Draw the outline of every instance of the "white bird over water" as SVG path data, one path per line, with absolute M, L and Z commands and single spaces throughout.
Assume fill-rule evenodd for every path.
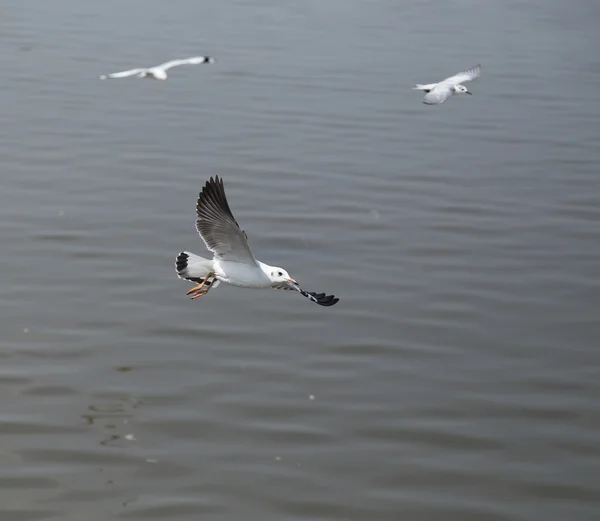
M 214 58 L 207 56 L 197 56 L 188 58 L 172 60 L 153 67 L 145 68 L 137 68 L 105 75 L 101 75 L 99 79 L 116 79 L 134 76 L 141 78 L 146 78 L 160 80 L 166 80 L 168 76 L 166 71 L 173 67 L 182 65 L 207 64 L 214 63 Z
M 476 65 L 475 67 L 445 79 L 438 83 L 434 83 L 425 85 L 418 84 L 412 89 L 424 91 L 427 93 L 423 99 L 423 103 L 432 105 L 442 103 L 447 99 L 453 95 L 460 94 L 473 94 L 461 83 L 473 80 L 481 75 L 481 65 Z
M 332 306 L 340 300 L 333 295 L 318 294 L 301 289 L 296 281 L 282 268 L 268 265 L 256 260 L 248 244 L 246 233 L 240 228 L 231 211 L 225 195 L 223 180 L 217 176 L 208 180 L 199 195 L 196 207 L 197 218 L 196 228 L 206 246 L 214 255 L 212 259 L 207 259 L 186 251 L 179 254 L 176 259 L 176 269 L 178 277 L 193 282 L 197 285 L 186 293 L 193 299 L 206 295 L 211 288 L 215 288 L 222 282 L 244 288 L 294 290 L 321 306 Z

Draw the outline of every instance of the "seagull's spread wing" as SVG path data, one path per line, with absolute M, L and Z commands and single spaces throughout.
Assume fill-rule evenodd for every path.
M 114 78 L 122 78 L 132 76 L 146 71 L 148 69 L 142 68 L 135 68 L 137 69 L 133 69 L 125 71 L 118 72 L 100 76 L 101 79 Z
M 444 79 L 441 83 L 452 85 L 458 85 L 468 81 L 470 81 L 480 76 L 481 72 L 481 65 L 476 65 L 476 66 L 466 71 L 457 74 L 448 78 Z
M 449 84 L 441 83 L 436 85 L 433 89 L 424 96 L 423 103 L 432 105 L 442 103 L 451 96 L 451 88 L 452 88 Z
M 166 62 L 156 67 L 161 69 L 166 70 L 173 67 L 181 65 L 189 65 L 205 63 L 212 63 L 212 57 L 201 56 L 192 57 L 183 59 L 177 59 Z
M 231 211 L 226 198 L 223 181 L 216 175 L 208 181 L 199 195 L 196 209 L 197 213 L 196 228 L 207 248 L 219 258 L 223 260 L 255 265 L 256 261 L 248 244 L 245 232 L 241 230 Z
M 300 288 L 297 284 L 287 283 L 280 283 L 280 284 L 272 286 L 275 289 L 286 290 L 290 290 L 297 291 L 310 300 L 322 306 L 328 307 L 336 304 L 340 299 L 332 295 L 327 295 L 323 293 L 308 292 Z

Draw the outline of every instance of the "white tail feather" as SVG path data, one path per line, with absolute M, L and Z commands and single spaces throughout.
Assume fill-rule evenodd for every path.
M 179 278 L 196 283 L 201 283 L 204 279 L 213 269 L 212 261 L 197 255 L 190 252 L 184 251 L 179 254 L 176 259 L 176 270 Z M 217 280 L 212 284 L 213 288 L 219 285 L 220 281 Z
M 423 91 L 428 92 L 434 89 L 438 84 L 437 83 L 433 83 L 431 84 L 417 84 L 414 88 L 413 86 L 413 90 L 419 90 Z

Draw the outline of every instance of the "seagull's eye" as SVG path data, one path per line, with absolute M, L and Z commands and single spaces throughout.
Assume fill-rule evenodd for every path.
M 280 270 L 278 273 L 278 276 L 283 276 L 283 274 Z

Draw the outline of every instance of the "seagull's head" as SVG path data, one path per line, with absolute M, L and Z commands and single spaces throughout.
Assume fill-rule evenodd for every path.
M 467 94 L 472 95 L 472 93 L 463 85 L 459 84 L 454 87 L 455 92 L 458 94 Z
M 296 280 L 292 279 L 286 270 L 282 268 L 276 267 L 270 267 L 268 274 L 273 286 L 276 287 L 282 285 L 297 285 Z

